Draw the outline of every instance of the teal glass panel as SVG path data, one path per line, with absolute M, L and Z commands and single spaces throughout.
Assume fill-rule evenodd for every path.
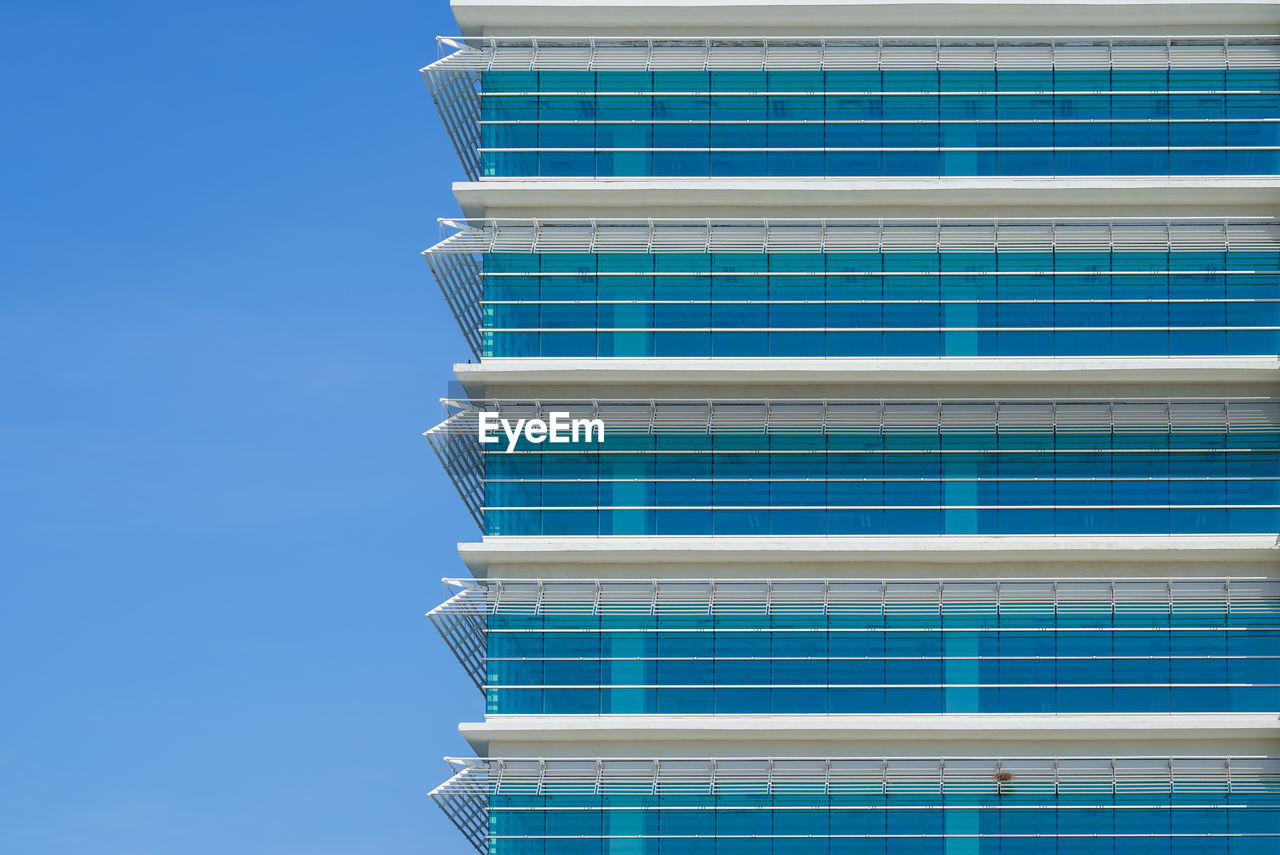
M 480 75 L 480 171 L 486 176 L 721 176 L 1234 175 L 1273 175 L 1280 171 L 1276 127 L 1280 106 L 1276 69 L 1154 69 L 960 70 L 931 68 L 874 71 L 542 72 L 490 71 Z
M 1274 253 L 1232 251 L 1228 253 L 1085 253 L 913 254 L 889 253 L 866 260 L 807 254 L 760 256 L 757 270 L 734 270 L 732 258 L 718 256 L 627 256 L 493 255 L 485 257 L 483 335 L 486 356 L 1031 356 L 1276 354 L 1280 327 L 1280 283 Z

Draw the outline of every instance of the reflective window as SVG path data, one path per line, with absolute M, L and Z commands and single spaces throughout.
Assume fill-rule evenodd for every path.
M 1280 432 L 1273 428 L 1232 435 L 1213 430 L 1100 432 L 1087 430 L 1065 432 L 939 433 L 937 425 L 920 425 L 920 433 L 713 435 L 690 433 L 647 435 L 607 432 L 604 443 L 577 446 L 534 444 L 522 439 L 514 452 L 484 450 L 484 529 L 489 535 L 805 534 L 1022 534 L 1269 532 L 1280 530 Z
M 775 583 L 730 581 L 666 583 L 619 581 L 593 583 L 544 582 L 490 581 L 484 586 L 486 692 L 490 714 L 851 713 L 1263 712 L 1280 709 L 1280 599 L 1273 583 L 1223 580 L 1125 580 L 886 582 L 840 581 Z M 451 605 L 470 621 L 476 615 L 474 589 Z
M 483 256 L 481 312 L 482 357 L 674 357 L 1149 356 L 1277 354 L 1280 348 L 1280 255 L 1273 251 L 933 252 L 632 254 L 492 253 Z

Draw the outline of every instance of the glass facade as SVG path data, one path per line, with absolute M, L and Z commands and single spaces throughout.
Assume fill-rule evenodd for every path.
M 822 602 L 737 605 L 721 612 L 696 614 L 691 607 L 641 615 L 638 610 L 506 599 L 487 616 L 487 712 L 493 714 L 853 713 L 1260 712 L 1280 709 L 1280 598 L 1230 603 L 1219 598 L 1225 584 L 1217 581 L 1217 603 L 1173 598 L 1158 584 L 1130 583 L 1145 594 L 1166 594 L 1163 600 L 1105 600 L 1106 581 L 1057 585 L 1060 603 L 1053 603 L 1048 585 L 1040 585 L 1041 601 L 1023 600 L 949 603 L 901 602 L 913 593 L 909 584 L 890 585 L 888 604 L 864 590 L 865 600 L 824 609 Z
M 502 442 L 485 446 L 473 457 L 486 535 L 606 535 L 1111 534 L 1260 533 L 1280 531 L 1280 412 L 1267 402 L 1168 402 L 1125 405 L 1105 402 L 780 402 L 755 405 L 707 402 L 565 404 L 566 412 L 591 408 L 611 430 L 596 444 L 554 445 L 521 439 L 509 453 Z M 494 402 L 506 419 L 559 407 L 553 402 Z M 641 434 L 620 425 L 619 421 L 652 415 L 656 424 Z M 769 420 L 744 431 L 734 417 L 753 418 L 767 408 Z M 450 428 L 467 432 L 479 409 L 468 409 Z M 1240 417 L 1253 405 L 1256 425 L 1225 418 L 1233 405 Z M 1118 413 L 1128 424 L 1108 423 Z M 773 427 L 789 418 L 786 431 Z
M 468 765 L 444 789 L 443 798 L 486 804 L 489 851 L 503 855 L 587 855 L 677 853 L 681 855 L 855 853 L 886 855 L 1097 855 L 1271 855 L 1280 845 L 1280 775 L 1272 758 L 1063 758 L 1043 759 L 820 759 L 494 760 Z
M 462 590 L 430 615 L 487 697 L 488 714 L 584 714 L 849 713 L 1262 712 L 1280 709 L 1280 583 L 1248 579 L 1128 579 L 766 580 L 490 580 L 456 583 Z
M 1280 257 L 1272 253 L 1201 254 L 1083 253 L 997 255 L 977 253 L 781 255 L 488 255 L 484 283 L 484 357 L 930 356 L 1233 355 L 1280 353 Z
M 647 72 L 488 71 L 481 78 L 481 174 L 486 177 L 751 176 L 964 176 L 1265 175 L 1280 171 L 1280 70 L 1184 69 L 974 70 L 919 68 L 882 70 Z
M 481 357 L 767 357 L 1182 356 L 1273 355 L 1280 353 L 1280 229 L 1271 220 L 1006 222 L 870 221 L 669 221 L 657 223 L 523 220 L 470 222 L 428 253 L 444 289 L 455 293 L 455 311 Z
M 1157 381 L 1149 398 L 1113 397 L 1091 368 L 1148 366 L 1140 357 L 1201 357 L 1218 372 L 1280 356 L 1280 222 L 1271 217 L 777 218 L 762 210 L 756 219 L 450 219 L 426 257 L 474 355 L 518 376 L 599 359 L 761 360 L 762 369 L 794 364 L 769 359 L 999 357 L 1015 373 L 1023 357 L 1071 358 L 1087 397 L 905 398 L 768 397 L 747 379 L 722 398 L 655 398 L 619 383 L 621 397 L 521 398 L 485 398 L 486 373 L 473 372 L 476 400 L 445 399 L 446 419 L 426 436 L 509 577 L 453 581 L 458 593 L 429 614 L 500 723 L 491 745 L 568 744 L 568 756 L 465 759 L 432 795 L 482 854 L 514 855 L 1271 855 L 1280 851 L 1280 757 L 1226 755 L 1227 716 L 1280 711 L 1280 584 L 1197 554 L 1201 576 L 1146 565 L 1152 553 L 1053 554 L 1055 578 L 1034 576 L 1036 554 L 1003 564 L 955 550 L 971 578 L 875 579 L 861 557 L 799 577 L 808 555 L 777 551 L 780 579 L 742 578 L 708 549 L 703 580 L 664 567 L 653 579 L 635 578 L 649 554 L 614 536 L 753 537 L 763 547 L 793 536 L 897 535 L 921 554 L 944 535 L 1266 535 L 1280 534 L 1280 402 L 1273 397 L 1177 397 Z M 1280 38 L 1261 37 L 947 38 L 459 38 L 424 72 L 469 179 L 688 178 L 674 193 L 697 193 L 705 178 L 1280 177 Z M 816 717 L 842 715 L 850 747 L 875 754 L 881 747 L 856 716 L 939 715 L 940 737 L 916 743 L 901 721 L 884 727 L 921 750 L 910 756 L 791 756 L 767 731 L 815 727 L 807 745 L 826 741 Z M 1181 717 L 1129 744 L 1109 729 L 1118 719 L 1056 719 L 1027 741 L 1003 739 L 1001 714 L 1199 714 L 1216 728 L 1197 757 L 1179 755 Z M 481 442 L 482 413 L 519 425 L 555 414 L 602 423 L 601 439 L 559 444 L 539 434 Z M 657 716 L 698 729 L 725 757 L 662 756 L 689 737 L 668 738 L 659 723 L 575 743 L 576 716 L 601 729 L 633 726 L 612 716 Z M 543 579 L 515 553 L 529 537 L 561 573 L 560 544 L 591 577 Z M 1263 741 L 1253 724 L 1231 731 L 1231 751 Z M 1084 744 L 1161 756 L 1073 756 Z M 715 716 L 756 716 L 763 733 L 728 728 Z M 586 550 L 602 545 L 631 564 L 585 563 Z M 1040 757 L 993 755 L 994 745 L 1050 752 Z M 1213 191 L 1168 181 L 1221 210 Z M 608 756 L 638 744 L 655 749 L 636 758 Z M 985 756 L 933 756 L 966 745 Z M 629 363 L 600 362 L 598 379 Z
M 1280 172 L 1280 65 L 1275 41 L 1257 40 L 1234 45 L 1224 39 L 1053 41 L 854 40 L 728 41 L 671 39 L 661 42 L 479 39 L 453 41 L 460 50 L 426 69 L 463 160 L 482 177 L 725 177 L 1274 175 Z

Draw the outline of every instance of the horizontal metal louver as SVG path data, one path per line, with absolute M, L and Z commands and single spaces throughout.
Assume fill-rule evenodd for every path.
M 1167 48 L 1168 63 L 1171 68 L 1180 69 L 1219 69 L 1227 67 L 1228 52 L 1226 42 L 1216 44 L 1204 42 L 1185 42 L 1174 40 Z M 1136 67 L 1152 67 L 1135 62 Z
M 624 252 L 661 254 L 711 252 L 741 253 L 980 252 L 1073 252 L 1118 251 L 1219 252 L 1243 249 L 1280 252 L 1280 221 L 1268 218 L 1226 218 L 1222 219 L 972 220 L 765 219 L 753 220 L 667 219 L 616 220 L 594 219 L 444 219 L 441 226 L 454 231 L 425 252 L 429 254 L 502 252 L 591 253 Z
M 1111 66 L 1120 69 L 1140 69 L 1163 68 L 1169 65 L 1172 57 L 1171 48 L 1164 43 L 1134 44 L 1119 43 L 1111 46 Z M 1204 54 L 1209 55 L 1215 52 L 1221 54 L 1222 44 L 1204 45 Z M 1185 52 L 1179 55 L 1192 60 L 1196 57 L 1188 57 Z M 1223 59 L 1219 58 L 1217 63 L 1222 64 Z
M 1075 611 L 1078 618 L 1094 615 L 1098 626 L 1109 626 L 1118 614 L 1187 614 L 1196 612 L 1275 613 L 1280 607 L 1280 581 L 1254 578 L 1120 578 L 1038 578 L 1008 579 L 986 578 L 859 580 L 833 579 L 525 579 L 443 580 L 458 592 L 429 615 L 479 685 L 483 687 L 485 651 L 483 640 L 489 615 L 552 615 L 589 618 L 597 614 L 661 616 L 667 614 L 759 616 L 779 612 L 813 615 L 889 611 L 939 616 L 960 610 L 999 621 L 1001 615 L 1030 617 L 1046 612 Z
M 1054 62 L 1055 46 L 1051 44 L 996 44 L 995 51 L 995 66 L 1002 70 L 1039 70 L 1052 69 Z
M 765 43 L 735 43 L 707 42 L 705 50 L 706 67 L 711 70 L 760 69 L 767 67 Z
M 1226 223 L 1172 223 L 1167 226 L 1167 237 L 1171 250 L 1196 251 L 1221 251 L 1232 248 L 1231 227 Z M 1152 239 L 1158 237 L 1151 234 Z
M 1113 421 L 1113 407 L 1104 402 L 1060 402 L 1055 405 L 1054 414 L 1053 429 L 1060 433 L 1087 432 L 1091 433 L 1103 429 L 1109 429 Z
M 591 43 L 560 43 L 544 46 L 535 41 L 533 63 L 534 67 L 549 70 L 576 70 L 590 67 L 592 61 L 597 52 Z
M 571 418 L 601 418 L 609 431 L 621 434 L 758 433 L 793 432 L 806 434 L 883 432 L 908 435 L 958 431 L 997 432 L 1201 431 L 1273 431 L 1280 427 L 1280 400 L 1236 398 L 1230 399 L 1028 400 L 852 400 L 824 399 L 684 400 L 498 399 L 444 400 L 452 415 L 427 433 L 428 437 L 476 433 L 479 412 L 494 412 L 506 419 L 548 419 L 551 412 L 567 412 Z
M 1076 70 L 1108 68 L 1111 61 L 1111 46 L 1104 42 L 1068 42 L 1056 44 L 1053 57 L 1054 67 L 1069 70 Z
M 1047 401 L 1038 402 L 1004 402 L 999 405 L 998 422 L 1000 429 L 1014 432 L 1039 430 L 1043 425 L 1056 425 L 1056 403 Z
M 880 48 L 880 63 L 882 68 L 887 69 L 901 70 L 922 69 L 931 70 L 937 67 L 938 59 L 938 47 L 934 44 L 889 43 Z
M 1148 757 L 1042 757 L 850 758 L 835 757 L 629 758 L 483 758 L 451 761 L 463 766 L 463 774 L 484 779 L 491 791 L 527 786 L 536 787 L 538 792 L 571 792 L 581 786 L 586 794 L 636 784 L 635 793 L 656 793 L 685 790 L 715 793 L 724 786 L 749 785 L 764 791 L 785 788 L 787 784 L 818 784 L 818 791 L 863 783 L 896 787 L 916 782 L 970 782 L 995 786 L 996 776 L 1006 772 L 1023 786 L 1035 780 L 1050 783 L 1073 781 L 1118 784 L 1148 780 L 1155 782 L 1218 782 L 1274 781 L 1280 773 L 1280 758 L 1263 756 L 1225 757 L 1164 756 Z
M 748 37 L 738 38 L 608 37 L 515 38 L 497 37 L 449 37 L 440 39 L 441 50 L 453 50 L 423 71 L 554 70 L 871 70 L 880 68 L 916 70 L 1000 68 L 1010 70 L 1030 70 L 1108 68 L 1272 68 L 1280 66 L 1280 47 L 1273 37 L 1227 37 L 1116 38 L 1108 39 L 1073 38 L 1045 39 L 1011 37 L 991 39 L 965 38 Z
M 1242 43 L 1234 41 L 1229 41 L 1226 48 L 1227 60 L 1229 67 L 1237 69 L 1263 69 L 1280 67 L 1280 45 L 1273 42 L 1265 42 L 1259 41 Z
M 1233 430 L 1254 430 L 1271 431 L 1280 423 L 1280 402 L 1268 400 L 1237 401 L 1223 408 L 1228 427 Z
M 722 225 L 712 225 L 707 228 L 706 247 L 707 251 L 732 253 L 737 252 L 758 252 L 764 236 L 749 230 L 738 229 Z
M 883 429 L 884 417 L 882 409 L 876 403 L 840 402 L 828 402 L 826 410 L 826 423 L 828 431 L 843 433 L 869 433 L 878 432 Z
M 1227 419 L 1225 402 L 1182 402 L 1174 401 L 1169 404 L 1171 420 L 1185 429 L 1192 430 L 1199 428 L 1210 430 L 1221 427 Z
M 995 224 L 980 224 L 957 225 L 943 224 L 937 227 L 937 249 L 942 252 L 991 252 L 997 250 L 999 227 Z
M 989 433 L 995 431 L 998 423 L 998 412 L 996 403 L 956 403 L 937 407 L 937 421 L 940 432 L 960 434 L 979 433 Z
M 1064 223 L 1055 227 L 1052 237 L 1054 248 L 1065 251 L 1082 251 L 1111 249 L 1113 229 L 1108 223 Z
M 1004 252 L 1044 252 L 1054 249 L 1056 242 L 1056 227 L 1040 223 L 1031 223 L 1005 222 L 993 227 L 993 248 Z
M 838 70 L 877 70 L 880 66 L 880 49 L 875 42 L 851 42 L 829 41 L 824 44 L 823 59 L 823 68 Z
M 1167 402 L 1160 402 L 1141 403 L 1116 403 L 1112 409 L 1112 426 L 1116 432 L 1131 431 L 1139 431 L 1150 432 L 1154 426 L 1158 426 L 1162 423 L 1172 425 L 1172 415 Z
M 1170 240 L 1169 226 L 1164 224 L 1138 225 L 1134 224 L 1122 229 L 1111 228 L 1111 245 L 1116 251 L 1139 250 L 1151 247 L 1167 246 Z
M 770 223 L 766 227 L 765 242 L 774 252 L 811 252 L 814 246 L 822 247 L 824 239 L 824 225 L 819 221 Z
M 882 243 L 882 252 L 937 252 L 939 229 L 935 226 L 922 225 L 917 226 L 909 225 L 884 230 L 881 237 Z
M 646 46 L 632 43 L 619 43 L 597 42 L 597 48 L 592 58 L 591 68 L 596 71 L 633 70 L 638 66 L 643 68 L 649 59 L 649 52 Z
M 980 70 L 994 68 L 995 60 L 995 49 L 993 45 L 967 44 L 955 44 L 943 43 L 938 46 L 938 68 L 945 70 Z
M 494 230 L 492 234 L 494 252 L 533 252 L 538 244 L 538 230 L 535 224 L 531 222 L 526 224 L 505 225 Z
M 1225 242 L 1222 249 L 1275 251 L 1280 244 L 1280 232 L 1274 224 L 1262 222 L 1225 222 L 1223 228 L 1225 235 Z M 1218 249 L 1218 245 L 1209 241 L 1206 236 L 1204 248 Z

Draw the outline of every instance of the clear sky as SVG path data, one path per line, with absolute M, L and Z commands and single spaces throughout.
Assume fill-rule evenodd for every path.
M 0 353 L 3 359 L 0 585 L 0 851 L 8 855 L 384 855 L 471 852 L 426 794 L 448 774 L 440 755 L 467 753 L 455 722 L 480 717 L 484 704 L 423 614 L 444 598 L 440 577 L 466 574 L 452 546 L 477 534 L 420 433 L 438 420 L 451 362 L 466 359 L 465 347 L 420 254 L 438 235 L 435 217 L 458 213 L 447 184 L 462 175 L 417 69 L 437 57 L 434 36 L 455 30 L 445 0 L 274 0 L 66 2 L 5 3 L 0 38 L 4 114 L 0 166 Z

